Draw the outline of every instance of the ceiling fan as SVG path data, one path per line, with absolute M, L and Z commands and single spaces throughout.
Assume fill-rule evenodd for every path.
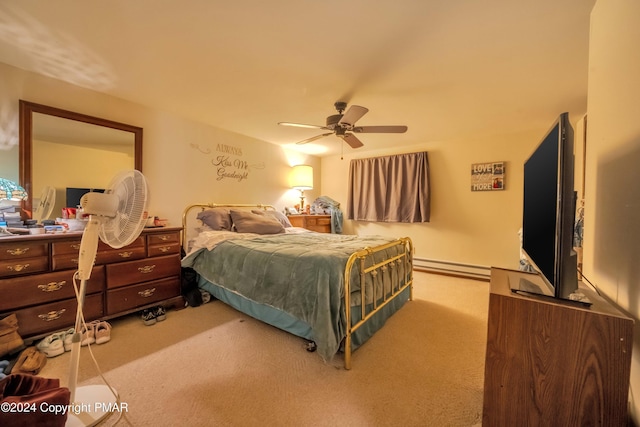
M 279 122 L 278 125 L 327 130 L 328 132 L 297 142 L 297 144 L 305 144 L 322 138 L 334 134 L 343 140 L 353 148 L 358 148 L 364 145 L 353 133 L 403 133 L 407 131 L 407 126 L 355 126 L 355 123 L 366 114 L 369 110 L 364 107 L 356 105 L 351 105 L 347 110 L 347 103 L 339 101 L 334 104 L 338 113 L 327 117 L 325 126 L 284 122 Z

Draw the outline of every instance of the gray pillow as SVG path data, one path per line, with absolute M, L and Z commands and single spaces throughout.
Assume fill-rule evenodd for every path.
M 219 231 L 220 230 L 224 230 L 231 231 L 232 227 L 232 221 L 229 210 L 225 208 L 213 208 L 198 212 L 197 219 L 201 220 L 204 224 L 208 226 L 213 230 Z
M 289 220 L 287 216 L 280 212 L 273 210 L 260 210 L 256 209 L 251 211 L 252 213 L 260 215 L 269 216 L 273 217 L 281 223 L 285 228 L 292 227 L 292 225 Z
M 275 234 L 284 233 L 284 226 L 277 220 L 270 216 L 256 214 L 248 211 L 235 210 L 231 209 L 230 213 L 234 226 L 237 232 L 244 233 L 269 234 Z

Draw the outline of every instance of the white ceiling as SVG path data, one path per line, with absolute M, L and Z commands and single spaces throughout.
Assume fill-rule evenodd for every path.
M 244 135 L 277 144 L 289 144 L 322 133 L 315 130 L 277 126 L 277 122 L 284 121 L 324 125 L 325 117 L 335 113 L 333 102 L 340 100 L 370 108 L 358 125 L 409 125 L 406 135 L 360 134 L 367 150 L 392 145 L 410 145 L 443 140 L 473 139 L 474 135 L 518 132 L 548 127 L 559 113 L 568 110 L 574 120 L 586 112 L 589 18 L 595 0 L 249 0 L 241 1 L 197 0 L 120 0 L 98 1 L 74 0 L 0 0 L 0 62 L 51 76 Z M 333 135 L 302 147 L 321 155 L 340 152 L 340 140 Z

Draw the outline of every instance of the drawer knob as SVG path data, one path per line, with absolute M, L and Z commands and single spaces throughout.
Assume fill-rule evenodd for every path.
M 138 271 L 143 274 L 147 274 L 153 272 L 154 268 L 155 270 L 156 265 L 150 265 L 146 266 L 143 266 L 138 268 Z
M 38 285 L 38 289 L 42 290 L 44 292 L 52 292 L 60 290 L 66 283 L 66 281 L 62 281 L 58 282 L 50 282 L 46 284 L 44 284 Z
M 150 289 L 146 289 L 142 291 L 139 291 L 138 293 L 141 297 L 146 298 L 150 297 L 155 293 L 156 289 L 157 288 L 152 288 Z
M 169 251 L 171 247 L 169 246 L 163 246 L 158 248 L 159 251 L 165 253 Z
M 48 322 L 56 320 L 60 318 L 66 311 L 66 309 L 60 309 L 62 310 L 55 311 L 51 311 L 45 314 L 41 314 L 37 316 L 44 321 Z
M 80 248 L 80 244 L 72 244 L 71 247 L 72 249 L 79 250 Z
M 28 252 L 30 248 L 26 247 L 28 248 L 21 248 L 7 249 L 7 253 L 11 254 L 9 255 L 17 256 L 22 255 Z
M 6 267 L 11 271 L 20 272 L 26 270 L 29 266 L 29 264 L 17 264 L 15 265 Z
M 166 241 L 170 239 L 170 236 L 162 235 L 157 237 L 159 238 L 159 239 L 163 241 Z
M 126 252 L 120 252 L 119 255 L 122 258 L 127 258 L 131 257 L 131 256 L 133 252 L 129 251 L 124 251 Z

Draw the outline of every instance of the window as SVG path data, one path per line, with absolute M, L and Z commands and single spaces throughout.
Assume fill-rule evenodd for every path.
M 430 197 L 428 173 L 428 159 L 427 152 L 413 153 L 352 160 L 350 164 L 347 215 L 348 219 L 364 221 L 416 223 L 414 222 L 429 222 L 430 212 Z

